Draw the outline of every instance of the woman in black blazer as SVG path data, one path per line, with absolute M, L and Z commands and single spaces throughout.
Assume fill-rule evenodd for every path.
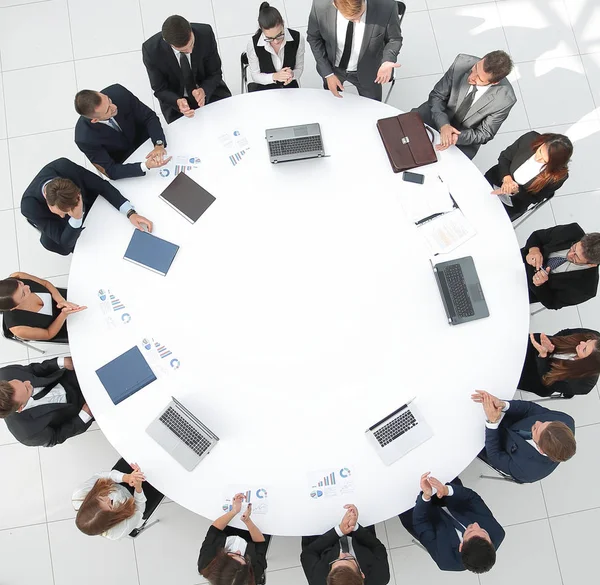
M 548 337 L 544 334 L 530 334 L 526 357 L 518 388 L 542 396 L 549 396 L 556 392 L 562 393 L 565 398 L 587 394 L 593 389 L 598 380 L 600 373 L 600 333 L 590 329 L 577 328 L 560 330 L 556 335 Z
M 532 131 L 522 136 L 500 154 L 497 164 L 486 172 L 485 177 L 493 188 L 492 194 L 499 195 L 511 220 L 517 218 L 533 203 L 537 203 L 552 197 L 568 178 L 568 164 L 573 152 L 573 146 L 568 137 L 560 134 L 542 134 Z
M 88 308 L 66 301 L 67 290 L 57 288 L 49 282 L 23 272 L 15 272 L 6 279 L 0 280 L 0 310 L 3 314 L 3 324 L 13 335 L 26 340 L 54 340 L 65 343 L 68 339 L 66 325 L 67 316 Z
M 213 585 L 229 584 L 242 585 L 260 585 L 265 582 L 265 573 L 267 565 L 266 556 L 270 535 L 265 536 L 251 520 L 252 504 L 249 504 L 241 518 L 248 530 L 237 529 L 228 526 L 229 522 L 239 513 L 245 496 L 239 492 L 233 499 L 231 509 L 213 522 L 208 531 L 201 547 L 198 562 L 198 571 Z

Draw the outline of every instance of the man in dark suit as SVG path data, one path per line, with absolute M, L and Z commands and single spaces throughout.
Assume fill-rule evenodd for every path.
M 92 423 L 92 415 L 82 394 L 74 371 L 72 359 L 68 357 L 61 357 L 27 365 L 10 365 L 0 369 L 0 417 L 5 419 L 8 429 L 19 442 L 28 446 L 39 446 L 52 447 L 86 431 Z
M 392 0 L 339 0 L 314 0 L 308 22 L 307 39 L 315 58 L 318 73 L 323 77 L 325 89 L 329 89 L 337 98 L 342 96 L 338 93 L 343 90 L 343 83 L 347 80 L 357 87 L 358 93 L 362 96 L 381 101 L 382 97 L 382 84 L 390 81 L 393 69 L 400 66 L 396 62 L 402 43 L 402 38 L 397 3 Z
M 445 485 L 428 473 L 421 475 L 421 492 L 417 498 L 415 507 L 400 515 L 400 520 L 409 533 L 415 537 L 427 550 L 440 569 L 446 571 L 459 571 L 468 570 L 475 573 L 485 573 L 492 568 L 496 560 L 496 551 L 504 539 L 505 532 L 479 495 L 471 489 L 464 487 L 458 478 Z
M 302 537 L 301 563 L 309 585 L 379 585 L 386 585 L 390 578 L 386 547 L 376 538 L 374 526 L 365 527 L 358 525 L 358 509 L 353 505 L 345 505 L 346 512 L 339 525 L 320 536 Z
M 152 231 L 152 222 L 137 213 L 131 203 L 111 184 L 89 171 L 65 158 L 60 158 L 46 165 L 33 180 L 24 193 L 21 203 L 21 211 L 31 224 L 41 232 L 40 242 L 47 250 L 63 255 L 68 255 L 73 251 L 77 240 L 84 228 L 83 224 L 86 216 L 98 196 L 102 196 L 114 207 L 124 214 L 135 227 L 144 231 Z
M 573 418 L 564 413 L 547 409 L 534 402 L 517 400 L 503 401 L 484 391 L 477 391 L 472 397 L 474 401 L 482 404 L 486 417 L 486 430 L 485 449 L 479 455 L 481 459 L 500 471 L 511 476 L 519 483 L 536 482 L 546 477 L 556 469 L 559 463 L 569 460 L 576 453 L 575 426 Z
M 75 98 L 75 108 L 80 117 L 75 128 L 75 141 L 78 147 L 101 173 L 113 180 L 124 178 L 143 176 L 149 169 L 163 166 L 169 162 L 170 158 L 166 158 L 166 139 L 157 115 L 128 90 L 119 84 L 108 86 L 100 92 L 89 90 L 78 91 Z M 146 155 L 146 161 L 139 163 L 123 163 L 135 150 L 151 137 L 155 148 Z
M 557 309 L 582 303 L 596 296 L 599 279 L 598 265 L 600 261 L 600 233 L 585 233 L 577 223 L 565 224 L 546 229 L 537 230 L 531 234 L 521 252 L 525 265 L 529 291 L 530 303 L 540 302 L 548 309 Z
M 425 123 L 437 129 L 440 133 L 440 143 L 436 146 L 436 150 L 444 150 L 455 144 L 463 153 L 471 159 L 475 156 L 480 146 L 492 140 L 516 102 L 516 97 L 512 87 L 506 76 L 511 72 L 513 64 L 510 56 L 503 51 L 498 50 L 487 54 L 482 58 L 464 54 L 459 54 L 443 77 L 435 86 L 431 92 L 428 100 L 416 109 Z
M 167 122 L 171 123 L 182 116 L 193 117 L 195 109 L 224 98 L 231 97 L 231 93 L 222 78 L 221 62 L 215 37 L 211 27 L 206 24 L 190 23 L 181 16 L 172 15 L 163 23 L 162 30 L 143 43 L 142 48 L 142 55 L 155 96 L 159 100 L 163 114 Z

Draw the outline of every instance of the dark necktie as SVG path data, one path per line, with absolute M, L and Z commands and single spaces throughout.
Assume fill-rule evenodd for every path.
M 193 97 L 191 92 L 195 89 L 195 85 L 193 76 L 189 61 L 187 55 L 183 53 L 180 53 L 179 58 L 181 68 L 183 77 L 184 86 L 186 90 L 189 97 Z
M 555 256 L 557 257 L 552 257 L 547 260 L 546 265 L 549 268 L 553 271 L 554 270 L 562 265 L 568 261 L 566 257 L 560 256 Z
M 46 396 L 59 382 L 59 378 L 58 378 L 46 386 L 36 394 L 33 396 L 33 400 L 35 401 L 40 399 Z
M 465 526 L 460 523 L 459 521 L 454 518 L 454 516 L 445 510 L 441 509 L 447 516 L 451 521 L 455 529 L 459 531 L 463 535 L 465 531 Z
M 347 69 L 349 61 L 352 48 L 354 25 L 353 21 L 349 21 L 347 27 L 344 47 L 343 51 L 338 67 L 343 70 Z
M 348 554 L 349 552 L 349 546 L 348 537 L 345 535 L 340 538 L 340 548 L 342 553 Z
M 110 125 L 115 131 L 120 132 L 122 132 L 121 128 L 119 126 L 114 119 L 112 117 L 108 119 L 109 126 Z
M 461 125 L 466 117 L 469 110 L 473 104 L 477 89 L 473 85 L 472 88 L 457 109 L 454 116 L 454 120 L 456 124 Z
M 532 440 L 532 432 L 530 431 L 520 430 L 516 430 L 515 433 L 526 440 Z

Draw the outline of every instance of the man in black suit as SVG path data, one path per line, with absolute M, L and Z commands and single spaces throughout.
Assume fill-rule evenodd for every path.
M 68 357 L 61 357 L 27 365 L 10 365 L 0 369 L 0 417 L 5 419 L 8 429 L 19 442 L 28 446 L 39 446 L 52 447 L 86 431 L 92 423 L 92 415 L 82 394 L 74 371 L 72 359 Z
M 353 505 L 345 505 L 346 512 L 340 524 L 320 536 L 302 537 L 301 563 L 309 585 L 386 585 L 390 578 L 386 547 L 376 538 L 374 526 L 365 527 L 358 525 L 358 509 Z
M 163 166 L 169 162 L 170 158 L 166 158 L 166 139 L 157 115 L 128 90 L 119 84 L 114 84 L 98 92 L 91 90 L 82 90 L 77 93 L 75 99 L 75 108 L 80 117 L 75 128 L 75 142 L 79 148 L 99 171 L 112 180 L 145 175 L 149 169 Z M 155 148 L 147 154 L 145 162 L 124 164 L 125 160 L 142 144 L 151 137 Z
M 485 449 L 478 455 L 482 460 L 521 483 L 536 482 L 548 476 L 557 468 L 559 463 L 569 460 L 576 453 L 575 426 L 573 418 L 564 413 L 547 409 L 534 402 L 517 400 L 503 401 L 484 391 L 477 391 L 472 397 L 474 401 L 483 404 L 486 420 L 486 430 Z
M 145 231 L 152 231 L 152 222 L 137 213 L 131 203 L 111 184 L 89 171 L 65 158 L 60 158 L 46 165 L 33 180 L 24 193 L 21 203 L 21 211 L 31 224 L 41 232 L 40 242 L 48 250 L 63 255 L 68 255 L 73 251 L 77 240 L 84 228 L 83 224 L 87 215 L 98 195 L 102 196 L 114 207 L 124 214 L 136 228 Z
M 224 98 L 231 97 L 231 93 L 222 78 L 221 62 L 215 37 L 211 27 L 206 24 L 190 23 L 181 16 L 172 15 L 163 23 L 162 30 L 143 43 L 142 48 L 142 55 L 155 96 L 159 100 L 163 114 L 167 122 L 171 123 L 182 116 L 193 117 L 195 109 Z
M 504 539 L 505 533 L 503 529 L 479 495 L 471 489 L 464 487 L 458 478 L 445 485 L 428 473 L 421 475 L 420 486 L 422 491 L 417 498 L 415 507 L 400 515 L 400 520 L 409 533 L 415 537 L 427 550 L 440 569 L 446 571 L 469 571 L 480 574 L 489 571 L 496 562 L 496 551 Z
M 525 265 L 529 289 L 530 303 L 541 302 L 547 309 L 557 309 L 582 303 L 596 296 L 599 278 L 598 267 L 600 260 L 600 233 L 585 233 L 577 223 L 573 223 L 535 231 L 530 236 L 521 252 Z

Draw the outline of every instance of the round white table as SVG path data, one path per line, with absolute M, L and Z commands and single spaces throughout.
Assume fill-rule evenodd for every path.
M 170 181 L 153 171 L 147 177 L 117 181 L 116 185 L 154 225 L 154 234 L 182 246 L 166 278 L 122 259 L 134 228 L 102 199 L 92 208 L 74 254 L 69 283 L 69 298 L 90 308 L 68 320 L 72 354 L 82 390 L 105 436 L 126 459 L 139 462 L 150 482 L 176 502 L 211 520 L 222 514 L 224 500 L 233 487 L 264 487 L 268 492 L 268 513 L 254 517 L 265 534 L 296 535 L 323 533 L 340 520 L 346 502 L 358 505 L 362 525 L 383 521 L 413 506 L 422 472 L 430 471 L 445 482 L 462 472 L 484 445 L 484 413 L 469 397 L 475 388 L 511 398 L 518 382 L 526 347 L 529 314 L 526 280 L 515 234 L 503 208 L 476 167 L 454 148 L 439 154 L 439 163 L 418 169 L 429 177 L 441 175 L 464 213 L 477 228 L 477 236 L 441 259 L 473 255 L 490 311 L 490 318 L 454 327 L 448 324 L 429 260 L 431 253 L 399 202 L 406 185 L 391 169 L 375 125 L 377 119 L 399 113 L 390 106 L 350 95 L 338 99 L 324 91 L 302 89 L 245 94 L 213 104 L 165 128 L 169 153 L 199 156 L 201 164 L 189 174 L 217 199 L 193 226 L 157 197 Z M 94 370 L 149 336 L 165 345 L 182 365 L 114 407 Z M 174 395 L 220 437 L 220 442 L 193 472 L 187 472 L 144 432 Z M 391 466 L 385 466 L 365 437 L 365 429 L 414 397 L 435 435 Z M 274 165 L 269 162 L 264 129 L 317 121 L 321 124 L 327 158 Z M 311 486 L 327 472 L 345 469 L 351 469 L 352 491 L 331 497 L 311 498 Z M 129 324 L 110 328 L 98 298 L 98 289 L 110 289 L 133 316 Z M 218 137 L 237 128 L 249 139 L 250 148 L 237 166 L 232 165 Z M 145 144 L 131 160 L 141 160 L 151 147 Z

